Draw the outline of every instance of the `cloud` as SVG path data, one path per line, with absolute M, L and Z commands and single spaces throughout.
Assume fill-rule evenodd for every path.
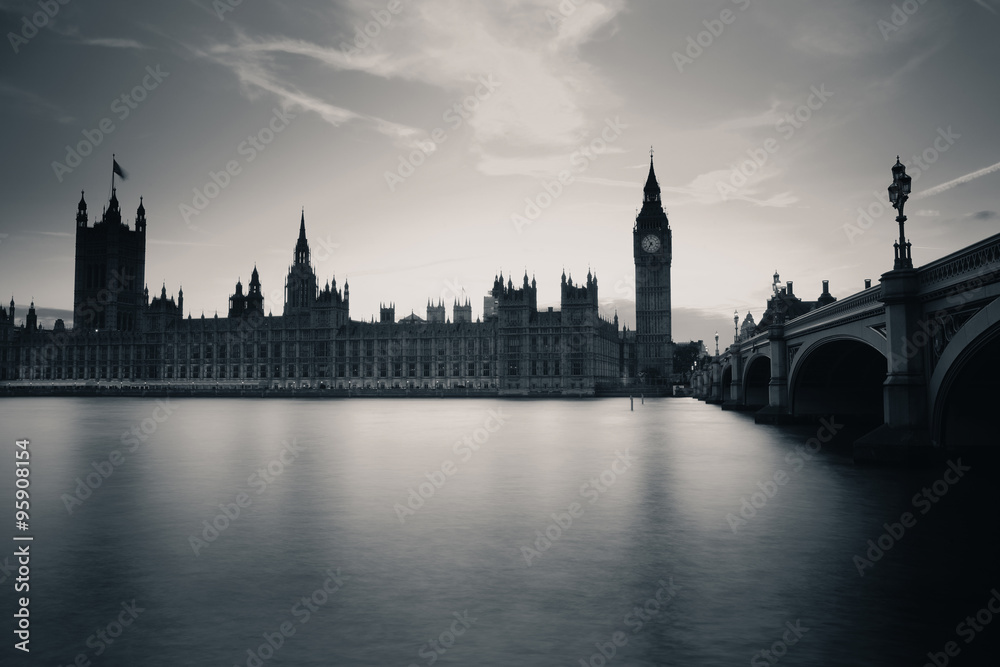
M 920 192 L 913 196 L 912 199 L 921 199 L 939 194 L 958 186 L 962 185 L 987 175 L 1000 171 L 1000 161 L 994 164 L 967 174 L 932 188 Z
M 737 164 L 729 169 L 721 169 L 699 175 L 685 186 L 664 186 L 661 182 L 661 191 L 681 195 L 681 197 L 669 199 L 665 198 L 665 202 L 671 205 L 677 205 L 689 203 L 708 204 L 716 204 L 731 200 L 744 201 L 763 207 L 786 208 L 798 202 L 799 198 L 787 191 L 763 198 L 759 196 L 761 183 L 779 175 L 778 170 L 771 170 L 765 174 L 763 168 L 747 179 L 744 185 L 737 187 L 732 184 L 732 179 L 737 170 Z
M 973 0 L 978 4 L 987 10 L 995 15 L 998 14 L 997 10 L 993 8 L 990 4 L 988 4 L 987 0 Z
M 91 46 L 98 46 L 110 48 L 131 49 L 143 50 L 149 48 L 133 39 L 119 38 L 90 38 L 80 40 L 80 44 Z
M 12 106 L 30 115 L 42 114 L 46 115 L 59 124 L 72 124 L 76 122 L 75 117 L 56 105 L 49 102 L 36 94 L 0 81 L 0 97 L 7 97 L 14 101 Z
M 471 149 L 479 149 L 484 174 L 536 174 L 560 153 L 583 141 L 592 126 L 590 110 L 596 106 L 612 107 L 615 101 L 597 73 L 579 57 L 579 48 L 609 26 L 624 8 L 624 0 L 590 0 L 584 4 L 551 2 L 544 0 L 510 0 L 501 6 L 446 0 L 406 3 L 379 35 L 363 43 L 354 29 L 371 21 L 371 3 L 353 0 L 347 4 L 348 22 L 330 15 L 329 42 L 321 43 L 283 37 L 237 33 L 234 42 L 211 46 L 199 53 L 233 70 L 249 95 L 255 89 L 279 96 L 283 103 L 316 113 L 335 126 L 351 121 L 367 123 L 375 130 L 403 145 L 414 146 L 426 141 L 426 131 L 386 120 L 384 116 L 401 111 L 395 105 L 379 116 L 348 109 L 331 101 L 328 79 L 314 74 L 317 70 L 302 66 L 302 59 L 332 73 L 355 72 L 391 81 L 398 79 L 426 85 L 450 96 L 461 95 L 447 107 L 471 94 L 485 80 L 496 82 L 495 90 L 464 123 L 471 132 Z M 521 165 L 493 154 L 504 154 L 499 148 L 516 148 L 522 155 L 537 156 Z
M 921 217 L 940 217 L 942 213 L 938 210 L 925 209 L 921 209 L 916 211 L 913 215 Z
M 988 210 L 984 210 L 972 214 L 971 213 L 969 217 L 976 220 L 988 220 L 996 218 L 998 214 L 994 211 Z

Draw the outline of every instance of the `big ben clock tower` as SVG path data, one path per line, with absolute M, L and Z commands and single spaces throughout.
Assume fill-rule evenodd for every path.
M 668 380 L 673 372 L 673 348 L 671 334 L 671 314 L 670 269 L 672 253 L 671 231 L 667 217 L 662 207 L 660 189 L 655 176 L 651 149 L 649 174 L 644 189 L 643 205 L 636 218 L 633 232 L 636 290 L 636 345 L 637 369 L 646 384 L 657 384 Z

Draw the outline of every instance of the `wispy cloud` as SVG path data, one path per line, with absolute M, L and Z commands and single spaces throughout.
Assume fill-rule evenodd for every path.
M 985 0 L 973 0 L 975 2 L 987 10 L 995 15 L 998 14 L 997 10 L 993 7 Z
M 91 46 L 97 46 L 110 48 L 129 49 L 143 50 L 149 48 L 133 39 L 121 38 L 89 38 L 80 40 L 80 44 Z
M 75 117 L 56 105 L 44 99 L 35 93 L 4 83 L 0 81 L 0 97 L 6 97 L 13 101 L 10 107 L 17 109 L 18 107 L 26 113 L 33 115 L 41 113 L 48 116 L 57 123 L 64 124 L 71 124 L 77 121 Z
M 932 188 L 917 193 L 912 198 L 916 200 L 940 194 L 953 188 L 967 183 L 987 175 L 1000 171 L 1000 162 L 994 164 L 967 174 Z
M 498 84 L 490 99 L 466 119 L 472 149 L 477 149 L 484 173 L 510 173 L 514 163 L 502 157 L 508 149 L 517 149 L 524 160 L 522 173 L 533 173 L 585 138 L 592 122 L 590 111 L 596 104 L 610 106 L 613 100 L 600 77 L 579 57 L 579 48 L 609 26 L 624 8 L 624 0 L 593 0 L 581 5 L 534 0 L 512 0 L 501 7 L 447 0 L 406 3 L 382 36 L 357 50 L 340 14 L 338 24 L 330 13 L 330 42 L 322 43 L 284 37 L 237 33 L 233 42 L 208 47 L 199 53 L 233 70 L 247 91 L 262 90 L 280 97 L 284 104 L 316 113 L 335 126 L 348 122 L 361 122 L 404 146 L 426 145 L 426 131 L 385 118 L 400 111 L 396 106 L 380 114 L 361 112 L 335 101 L 327 80 L 301 75 L 302 67 L 288 64 L 305 59 L 335 73 L 349 71 L 389 80 L 397 79 L 424 84 L 449 96 L 468 96 L 485 78 Z M 346 11 L 355 23 L 369 21 L 370 3 L 352 0 Z M 564 13 L 556 24 L 550 23 L 546 13 Z
M 731 200 L 747 202 L 762 207 L 785 208 L 797 203 L 800 199 L 788 191 L 766 196 L 761 195 L 761 184 L 781 174 L 775 169 L 765 173 L 763 169 L 748 179 L 746 183 L 737 188 L 731 185 L 731 180 L 735 171 L 735 167 L 731 169 L 721 169 L 699 175 L 685 186 L 665 186 L 661 183 L 661 191 L 681 196 L 675 198 L 665 197 L 665 202 L 671 205 L 694 203 L 706 205 L 720 203 Z

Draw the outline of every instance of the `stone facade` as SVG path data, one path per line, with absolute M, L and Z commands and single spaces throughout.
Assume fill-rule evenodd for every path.
M 303 212 L 285 286 L 285 306 L 281 315 L 265 314 L 260 277 L 255 266 L 246 294 L 240 281 L 230 298 L 227 317 L 184 317 L 183 292 L 168 298 L 164 284 L 158 297 L 150 299 L 148 289 L 137 290 L 144 273 L 146 217 L 141 201 L 133 230 L 123 223 L 114 191 L 109 206 L 92 228 L 87 226 L 86 203 L 81 199 L 77 220 L 77 256 L 73 327 L 67 328 L 60 319 L 50 331 L 39 327 L 33 303 L 23 324 L 16 324 L 13 299 L 9 311 L 0 307 L 0 384 L 9 390 L 29 386 L 54 389 L 108 388 L 202 392 L 243 390 L 414 393 L 438 391 L 503 395 L 589 395 L 630 385 L 636 377 L 635 335 L 599 315 L 598 278 L 590 273 L 581 285 L 562 275 L 560 309 L 538 310 L 536 282 L 525 274 L 519 287 L 497 275 L 482 319 L 472 320 L 471 302 L 455 303 L 449 318 L 444 302 L 428 303 L 425 320 L 414 314 L 395 320 L 395 306 L 381 306 L 379 321 L 364 322 L 349 319 L 349 285 L 338 288 L 335 280 L 320 288 L 312 265 Z

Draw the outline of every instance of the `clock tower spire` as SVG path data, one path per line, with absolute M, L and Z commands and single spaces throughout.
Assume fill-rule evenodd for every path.
M 636 291 L 636 345 L 637 369 L 646 384 L 659 384 L 668 382 L 673 372 L 673 349 L 671 333 L 671 289 L 670 270 L 672 255 L 672 241 L 668 218 L 662 207 L 660 188 L 655 173 L 651 148 L 649 173 L 644 187 L 642 208 L 636 216 L 633 233 Z

